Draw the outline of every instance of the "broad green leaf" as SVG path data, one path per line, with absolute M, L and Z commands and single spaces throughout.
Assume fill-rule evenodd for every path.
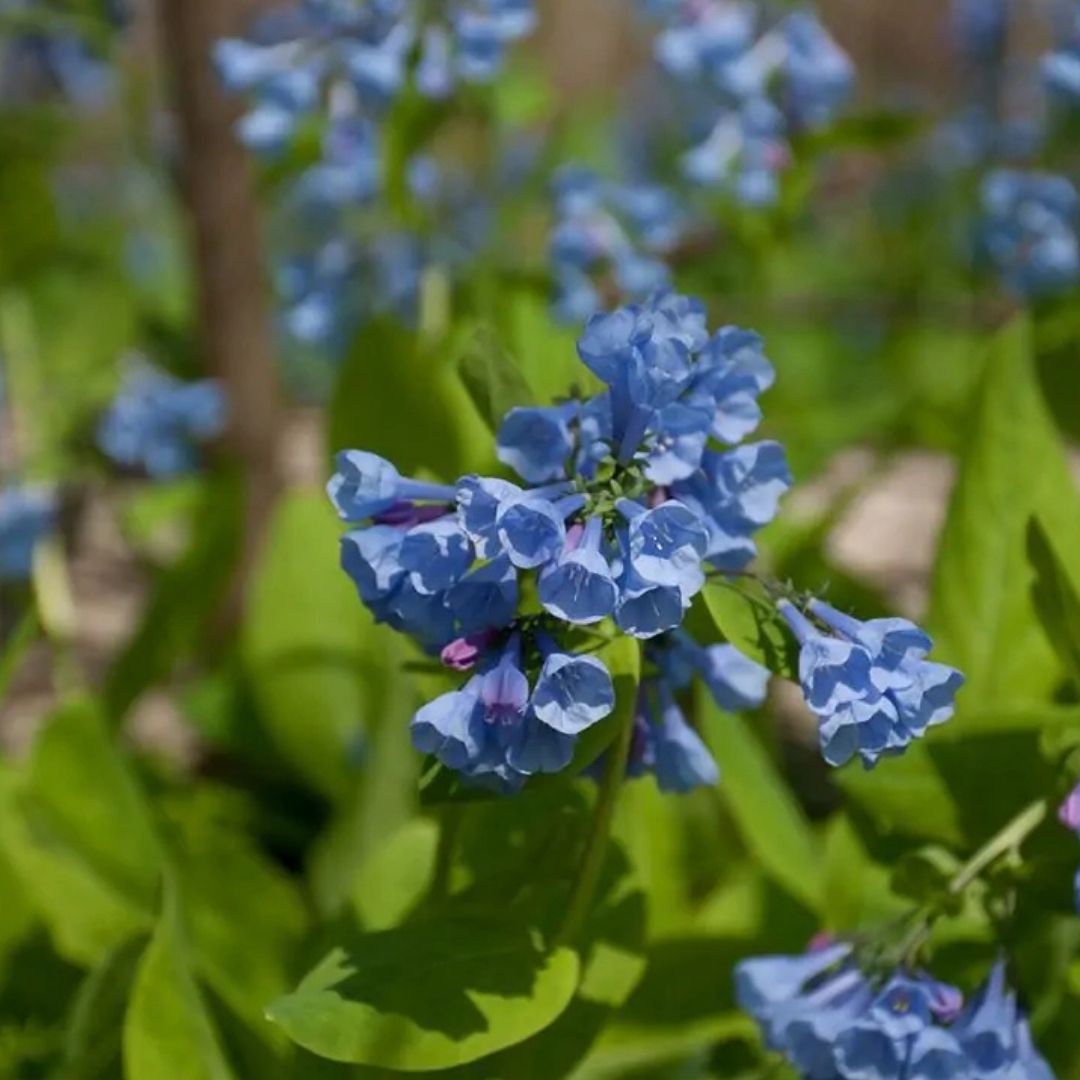
M 123 1021 L 138 965 L 147 943 L 141 935 L 126 942 L 108 956 L 86 977 L 75 998 L 64 1042 L 64 1064 L 61 1073 L 63 1080 L 106 1080 L 117 1075 L 121 1066 Z
M 1063 666 L 1075 680 L 1080 681 L 1080 597 L 1067 567 L 1055 549 L 1054 541 L 1036 517 L 1029 522 L 1027 538 L 1029 562 L 1037 575 L 1032 587 L 1034 604 L 1048 639 L 1058 654 Z
M 262 1017 L 265 1004 L 288 989 L 292 966 L 308 922 L 303 900 L 292 878 L 268 859 L 243 834 L 214 824 L 199 826 L 192 823 L 175 834 L 173 846 L 173 872 L 190 948 L 190 966 L 232 1011 L 263 1037 L 267 1035 Z
M 201 502 L 191 521 L 191 544 L 178 561 L 156 577 L 139 628 L 109 670 L 103 695 L 110 717 L 116 724 L 146 689 L 167 679 L 181 663 L 199 652 L 214 616 L 220 611 L 222 599 L 231 581 L 240 545 L 243 508 L 242 486 L 237 476 L 225 473 L 206 481 Z
M 533 405 L 533 395 L 520 369 L 502 345 L 493 328 L 481 326 L 474 330 L 463 346 L 458 362 L 458 369 L 463 383 L 479 413 L 493 432 L 497 431 L 502 419 L 512 407 Z
M 709 746 L 721 769 L 720 797 L 725 800 L 745 844 L 770 877 L 813 911 L 821 911 L 823 896 L 823 866 L 821 846 L 796 801 L 761 744 L 748 729 L 745 718 L 722 713 L 705 692 L 698 695 L 699 712 L 704 718 L 704 733 Z
M 506 925 L 497 915 L 469 919 L 439 920 L 361 937 L 348 950 L 336 949 L 300 983 L 296 991 L 272 1005 L 267 1015 L 301 1046 L 331 1060 L 406 1071 L 430 1071 L 467 1063 L 521 1042 L 553 1023 L 569 1004 L 579 983 L 578 955 L 565 948 L 545 953 L 531 931 Z
M 948 785 L 923 743 L 908 747 L 903 756 L 884 760 L 871 773 L 855 767 L 837 770 L 834 775 L 839 787 L 870 817 L 881 832 L 935 840 L 954 846 L 963 846 L 964 832 L 959 808 Z
M 353 448 L 375 452 L 391 460 L 405 476 L 424 469 L 449 481 L 491 459 L 490 436 L 477 416 L 452 364 L 452 351 L 443 340 L 422 344 L 416 333 L 387 318 L 368 322 L 358 336 L 340 372 L 330 410 L 328 435 L 330 452 Z
M 153 936 L 139 964 L 124 1023 L 123 1044 L 124 1073 L 126 1080 L 238 1080 L 227 1061 L 191 971 L 189 956 L 179 923 L 175 900 L 167 892 L 164 910 Z
M 407 823 L 390 836 L 361 866 L 351 891 L 352 905 L 365 929 L 375 931 L 389 929 L 397 925 L 410 914 L 425 894 L 433 878 L 440 830 L 436 822 L 421 818 Z
M 509 339 L 512 343 L 512 349 L 528 385 L 535 393 L 539 404 L 549 404 L 567 395 L 576 387 L 583 396 L 600 391 L 602 386 L 592 373 L 579 361 L 576 346 L 577 331 L 562 325 L 552 318 L 547 297 L 539 291 L 518 289 L 505 298 Z
M 850 933 L 864 927 L 883 926 L 911 908 L 909 903 L 894 896 L 891 890 L 889 869 L 871 859 L 847 814 L 838 814 L 831 817 L 825 832 L 824 856 L 825 860 L 825 891 L 824 928 L 837 934 Z
M 251 595 L 243 630 L 242 651 L 260 713 L 269 733 L 286 760 L 310 783 L 334 799 L 345 795 L 355 781 L 355 768 L 350 760 L 370 712 L 369 673 L 376 670 L 380 657 L 372 622 L 338 563 L 339 528 L 331 508 L 319 493 L 296 491 L 279 504 L 252 579 Z
M 930 624 L 938 642 L 935 658 L 959 667 L 968 678 L 953 725 L 963 725 L 963 711 L 1041 700 L 1051 692 L 1060 675 L 1060 665 L 1036 618 L 1031 597 L 1032 573 L 1024 549 L 1029 518 L 1037 516 L 1062 553 L 1068 553 L 1070 573 L 1080 559 L 1080 501 L 1059 439 L 1039 391 L 1033 370 L 1029 325 L 1021 317 L 1000 334 L 993 345 L 942 538 L 934 582 Z
M 35 743 L 28 769 L 29 790 L 34 801 L 59 836 L 106 880 L 150 910 L 157 901 L 162 855 L 144 794 L 139 789 L 95 704 L 75 701 L 58 709 L 43 727 Z
M 724 639 L 736 647 L 745 655 L 766 667 L 775 674 L 795 680 L 798 674 L 798 648 L 795 640 L 760 587 L 747 581 L 736 583 L 730 581 L 707 583 L 703 593 L 706 608 Z

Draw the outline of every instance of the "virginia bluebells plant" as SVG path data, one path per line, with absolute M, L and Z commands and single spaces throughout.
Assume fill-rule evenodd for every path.
M 768 21 L 756 5 L 738 0 L 673 0 L 669 3 L 646 2 L 646 14 L 663 21 L 654 49 L 658 64 L 678 84 L 711 94 L 713 106 L 704 130 L 698 133 L 695 146 L 682 160 L 687 177 L 706 186 L 727 188 L 746 204 L 763 205 L 776 201 L 779 176 L 790 160 L 788 145 L 792 134 L 829 125 L 851 93 L 855 74 L 850 60 L 810 10 L 798 10 Z
M 982 189 L 983 220 L 981 232 L 981 249 L 1012 292 L 1025 299 L 1034 299 L 1059 293 L 1074 285 L 1080 275 L 1080 243 L 1077 236 L 1077 223 L 1080 216 L 1080 197 L 1072 183 L 1063 177 L 1046 173 L 999 170 L 987 176 Z
M 226 404 L 220 385 L 214 380 L 187 383 L 140 363 L 130 371 L 120 390 L 98 423 L 97 444 L 107 457 L 124 468 L 141 470 L 155 478 L 170 478 L 190 472 L 198 465 L 198 445 L 221 434 L 226 419 Z
M 580 323 L 605 306 L 604 291 L 638 302 L 670 284 L 670 273 L 665 260 L 679 240 L 685 226 L 684 212 L 672 191 L 656 184 L 622 184 L 605 181 L 590 170 L 567 165 L 554 177 L 553 188 L 556 219 L 549 240 L 549 253 L 555 280 L 554 314 L 563 322 Z
M 817 624 L 784 599 L 778 606 L 800 644 L 800 680 L 808 705 L 819 718 L 819 738 L 823 756 L 830 765 L 839 766 L 858 756 L 866 767 L 872 767 L 882 757 L 898 754 L 930 728 L 945 722 L 953 715 L 955 695 L 965 681 L 959 671 L 926 659 L 934 643 L 917 625 L 898 617 L 861 622 L 816 599 L 808 607 Z
M 31 576 L 34 550 L 39 540 L 55 528 L 58 501 L 53 490 L 42 486 L 12 486 L 0 488 L 0 581 L 23 581 Z
M 449 96 L 458 84 L 489 82 L 500 70 L 507 46 L 531 32 L 536 21 L 532 0 L 450 0 L 437 15 L 419 0 L 369 0 L 361 4 L 332 0 L 301 0 L 295 8 L 259 19 L 250 39 L 226 39 L 219 43 L 214 56 L 222 79 L 230 90 L 252 94 L 256 105 L 240 122 L 239 136 L 254 150 L 277 153 L 290 141 L 304 118 L 328 108 L 333 120 L 372 125 L 410 84 L 424 97 L 438 100 Z M 364 141 L 372 161 L 378 156 L 376 131 L 372 127 Z
M 768 956 L 745 961 L 736 968 L 737 1002 L 760 1024 L 768 1047 L 784 1056 L 808 1080 L 988 1080 L 1053 1080 L 1053 1073 L 1034 1046 L 1027 1021 L 1018 1008 L 1015 994 L 1006 986 L 1004 965 L 998 962 L 986 982 L 966 1005 L 959 991 L 918 970 L 863 971 L 851 946 L 842 942 L 797 956 Z
M 639 747 L 630 770 L 651 769 L 666 788 L 680 791 L 715 778 L 715 769 L 673 700 L 696 671 L 727 706 L 760 703 L 766 674 L 728 649 L 703 649 L 678 631 L 709 570 L 737 572 L 755 556 L 753 533 L 772 519 L 791 481 L 781 447 L 773 442 L 742 443 L 761 420 L 758 398 L 774 377 L 758 336 L 729 327 L 709 335 L 703 306 L 684 297 L 660 293 L 646 303 L 591 318 L 578 343 L 580 359 L 607 388 L 595 397 L 547 407 L 511 409 L 497 435 L 497 454 L 527 485 L 500 478 L 464 476 L 451 486 L 402 478 L 392 464 L 369 452 L 344 451 L 327 490 L 342 519 L 359 526 L 342 539 L 342 564 L 375 617 L 410 635 L 452 669 L 475 672 L 465 687 L 424 707 L 412 726 L 415 745 L 470 778 L 512 789 L 534 772 L 555 771 L 569 765 L 576 736 L 608 715 L 614 705 L 610 678 L 599 660 L 565 644 L 585 627 L 605 622 L 626 636 L 650 642 L 656 673 L 645 681 L 639 706 Z

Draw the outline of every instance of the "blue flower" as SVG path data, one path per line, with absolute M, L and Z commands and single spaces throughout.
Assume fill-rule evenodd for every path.
M 508 556 L 500 555 L 489 562 L 472 570 L 448 591 L 447 604 L 459 623 L 462 634 L 469 635 L 490 629 L 504 627 L 511 623 L 516 612 L 518 600 L 517 573 Z
M 566 546 L 562 554 L 545 568 L 539 577 L 539 597 L 545 610 L 568 623 L 583 625 L 599 622 L 613 613 L 620 594 L 610 565 L 602 550 L 604 539 L 602 521 L 598 518 L 590 518 L 583 528 L 569 531 Z
M 1080 836 L 1080 783 L 1070 793 L 1061 806 L 1058 813 L 1059 819 L 1064 826 L 1075 832 Z
M 0 581 L 19 581 L 29 578 L 32 571 L 34 550 L 40 540 L 55 528 L 58 508 L 55 493 L 50 489 L 39 486 L 13 486 L 0 489 Z
M 981 247 L 1010 290 L 1023 298 L 1034 298 L 1059 293 L 1074 285 L 1080 275 L 1080 244 L 1077 237 L 1077 221 L 1080 214 L 1080 197 L 1071 182 L 1064 177 L 1043 173 L 997 170 L 987 177 L 982 187 L 983 220 Z
M 691 510 L 673 499 L 649 510 L 628 499 L 618 501 L 618 510 L 628 522 L 623 547 L 636 578 L 654 585 L 677 587 L 686 606 L 704 585 L 705 577 L 701 564 L 707 545 L 707 535 L 700 518 Z
M 577 417 L 580 407 L 575 401 L 565 405 L 544 408 L 522 407 L 511 409 L 501 423 L 497 437 L 497 452 L 499 460 L 513 468 L 528 483 L 541 483 L 565 478 L 566 464 L 574 445 L 569 424 Z
M 720 780 L 719 768 L 699 735 L 689 724 L 670 691 L 661 687 L 661 710 L 658 718 L 650 718 L 649 734 L 652 744 L 652 769 L 661 792 L 685 793 L 702 786 L 715 786 Z
M 535 689 L 530 691 L 530 679 L 522 665 L 522 643 L 519 634 L 513 633 L 495 660 L 474 676 L 461 691 L 446 694 L 421 708 L 412 721 L 412 738 L 417 750 L 434 755 L 441 763 L 472 780 L 491 783 L 503 790 L 516 790 L 530 775 L 563 771 L 571 762 L 577 735 L 609 715 L 616 703 L 610 676 L 598 659 L 557 652 L 550 641 L 540 642 L 546 656 L 536 679 Z
M 954 38 L 960 51 L 978 64 L 999 63 L 1005 52 L 1009 21 L 1008 0 L 952 0 L 952 17 Z
M 548 244 L 555 283 L 554 311 L 562 321 L 580 323 L 601 309 L 601 295 L 596 283 L 606 276 L 613 281 L 622 297 L 640 302 L 670 284 L 670 272 L 664 260 L 685 235 L 688 225 L 685 213 L 673 193 L 660 185 L 649 183 L 623 184 L 605 181 L 590 171 L 574 165 L 559 170 L 553 183 L 555 217 Z
M 409 530 L 402 541 L 399 556 L 402 567 L 411 574 L 413 583 L 419 592 L 433 594 L 446 591 L 463 578 L 474 562 L 475 553 L 471 542 L 456 518 L 448 516 L 429 523 L 420 524 Z
M 533 699 L 533 707 L 538 718 L 553 730 L 570 735 L 576 735 L 590 727 L 611 713 L 615 704 L 615 694 L 611 677 L 602 662 L 591 656 L 577 656 L 551 651 L 546 658 L 537 683 Z
M 646 656 L 660 668 L 669 685 L 678 691 L 688 687 L 694 676 L 700 677 L 718 706 L 726 711 L 736 712 L 759 708 L 764 702 L 770 675 L 768 670 L 742 654 L 735 646 L 725 643 L 702 647 L 684 630 L 679 630 L 667 638 L 651 644 Z
M 533 492 L 524 492 L 500 503 L 495 520 L 496 535 L 501 546 L 515 566 L 524 569 L 535 569 L 557 559 L 564 550 L 566 539 L 565 520 L 585 505 L 584 496 L 572 495 L 554 501 Z
M 777 606 L 800 643 L 800 680 L 808 705 L 820 718 L 819 734 L 823 757 L 836 767 L 858 755 L 868 768 L 883 756 L 899 753 L 930 727 L 947 721 L 953 715 L 955 695 L 963 683 L 963 676 L 953 668 L 925 660 L 933 642 L 923 630 L 904 619 L 888 619 L 860 622 L 819 601 L 812 601 L 809 610 L 839 637 L 822 633 L 787 600 Z
M 191 472 L 198 464 L 198 444 L 216 437 L 224 428 L 226 411 L 224 395 L 218 383 L 210 380 L 193 383 L 184 383 L 162 372 L 140 366 L 133 369 L 99 422 L 97 430 L 97 444 L 104 454 L 123 467 L 142 470 L 154 478 L 169 478 Z
M 818 18 L 809 11 L 797 11 L 788 15 L 783 25 L 787 48 L 785 71 L 787 82 L 787 105 L 802 127 L 819 128 L 829 123 L 854 89 L 854 70 L 851 60 L 830 36 Z
M 340 451 L 335 457 L 337 469 L 327 486 L 327 492 L 342 520 L 353 522 L 363 521 L 389 510 L 399 504 L 417 501 L 426 501 L 453 504 L 456 495 L 455 488 L 402 478 L 392 463 L 372 453 L 356 450 Z
M 981 1077 L 1023 1077 L 1032 1080 L 1053 1080 L 1053 1075 L 1045 1061 L 1034 1047 L 1026 1019 L 1020 1013 L 1014 993 L 1007 987 L 1004 963 L 1000 961 L 994 965 L 987 981 L 960 1016 L 951 1029 L 965 1052 L 974 1075 Z

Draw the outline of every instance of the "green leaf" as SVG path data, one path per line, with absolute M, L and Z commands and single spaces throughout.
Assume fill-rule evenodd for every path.
M 1033 601 L 1046 635 L 1066 670 L 1070 672 L 1074 680 L 1080 681 L 1080 597 L 1067 567 L 1056 551 L 1054 541 L 1036 517 L 1028 524 L 1027 543 L 1028 558 L 1037 576 L 1032 588 Z
M 355 782 L 355 767 L 349 761 L 372 707 L 370 674 L 377 671 L 382 657 L 373 625 L 348 578 L 338 567 L 339 526 L 326 500 L 316 492 L 295 492 L 282 500 L 271 523 L 259 562 L 252 576 L 251 594 L 242 634 L 242 652 L 260 714 L 273 741 L 290 764 L 310 783 L 329 797 L 342 798 Z
M 227 1061 L 190 969 L 187 952 L 179 925 L 175 899 L 167 892 L 164 911 L 139 966 L 124 1024 L 123 1042 L 124 1072 L 126 1080 L 237 1080 Z
M 775 882 L 812 910 L 821 912 L 823 896 L 823 863 L 821 846 L 796 801 L 761 744 L 748 729 L 744 718 L 722 713 L 706 692 L 698 695 L 699 713 L 704 719 L 704 735 L 722 772 L 720 794 L 727 804 L 744 843 L 766 872 Z
M 348 951 L 336 949 L 302 981 L 295 992 L 271 1005 L 267 1015 L 301 1046 L 331 1060 L 408 1071 L 428 1071 L 468 1063 L 525 1040 L 553 1023 L 569 1004 L 578 985 L 578 956 L 568 948 L 545 952 L 529 930 L 508 925 L 493 915 L 433 921 L 360 937 Z
M 95 705 L 78 701 L 60 707 L 45 724 L 36 740 L 27 772 L 32 797 L 58 834 L 107 880 L 150 910 L 157 901 L 162 859 L 162 852 L 144 795 L 138 787 Z
M 502 345 L 492 327 L 481 326 L 474 331 L 463 348 L 458 361 L 458 368 L 463 382 L 479 413 L 493 432 L 497 431 L 502 419 L 512 407 L 533 405 L 534 398 L 521 371 Z
M 120 946 L 86 977 L 75 998 L 69 1023 L 65 1034 L 63 1080 L 107 1080 L 118 1075 L 121 1063 L 123 1020 L 139 961 L 147 943 L 141 935 Z
M 344 361 L 330 407 L 328 432 L 330 452 L 359 447 L 389 458 L 404 475 L 426 470 L 449 481 L 491 460 L 490 434 L 483 428 L 450 360 L 451 353 L 444 340 L 422 344 L 416 334 L 388 318 L 367 323 Z M 404 420 L 406 402 L 408 419 Z
M 433 879 L 440 829 L 436 823 L 428 819 L 417 819 L 407 823 L 389 837 L 361 866 L 351 892 L 353 907 L 366 930 L 376 931 L 389 929 L 397 925 L 412 912 L 425 894 Z
M 220 606 L 239 553 L 243 507 L 242 488 L 236 475 L 219 475 L 207 482 L 191 524 L 192 543 L 178 561 L 156 577 L 139 628 L 109 670 L 103 695 L 110 717 L 118 723 L 133 703 L 149 687 L 167 680 L 180 663 L 197 653 L 205 640 L 205 633 Z
M 721 635 L 745 655 L 766 667 L 775 674 L 791 679 L 798 678 L 798 644 L 759 585 L 748 580 L 737 585 L 729 581 L 708 583 L 703 592 L 706 607 Z
M 1035 616 L 1031 594 L 1032 574 L 1025 551 L 1028 522 L 1035 515 L 1071 560 L 1080 560 L 1080 503 L 1059 438 L 1039 392 L 1033 369 L 1028 322 L 1021 317 L 999 335 L 993 345 L 943 534 L 934 581 L 930 624 L 938 643 L 935 657 L 959 667 L 968 678 L 953 725 L 963 725 L 963 710 L 1038 701 L 1049 695 L 1060 677 L 1060 665 Z
M 59 954 L 75 963 L 93 966 L 124 941 L 151 924 L 161 865 L 161 851 L 143 798 L 105 728 L 104 720 L 91 704 L 78 702 L 61 707 L 43 727 L 26 770 L 20 775 L 0 772 L 0 843 L 28 901 L 45 924 Z

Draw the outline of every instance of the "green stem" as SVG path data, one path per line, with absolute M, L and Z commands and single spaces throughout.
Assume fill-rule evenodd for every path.
M 1049 809 L 1046 800 L 1040 800 L 1028 806 L 1006 825 L 964 864 L 948 885 L 948 893 L 955 896 L 961 893 L 969 886 L 988 868 L 1000 858 L 1018 849 L 1046 818 Z
M 444 900 L 449 896 L 450 879 L 453 863 L 453 856 L 461 823 L 461 806 L 453 804 L 446 808 L 442 817 L 431 889 L 431 897 L 438 901 Z
M 555 938 L 555 945 L 567 945 L 573 943 L 581 933 L 590 913 L 600 881 L 606 856 L 616 800 L 624 780 L 633 734 L 633 713 L 625 718 L 608 752 L 606 764 L 593 814 L 591 829 L 577 877 L 562 925 Z

